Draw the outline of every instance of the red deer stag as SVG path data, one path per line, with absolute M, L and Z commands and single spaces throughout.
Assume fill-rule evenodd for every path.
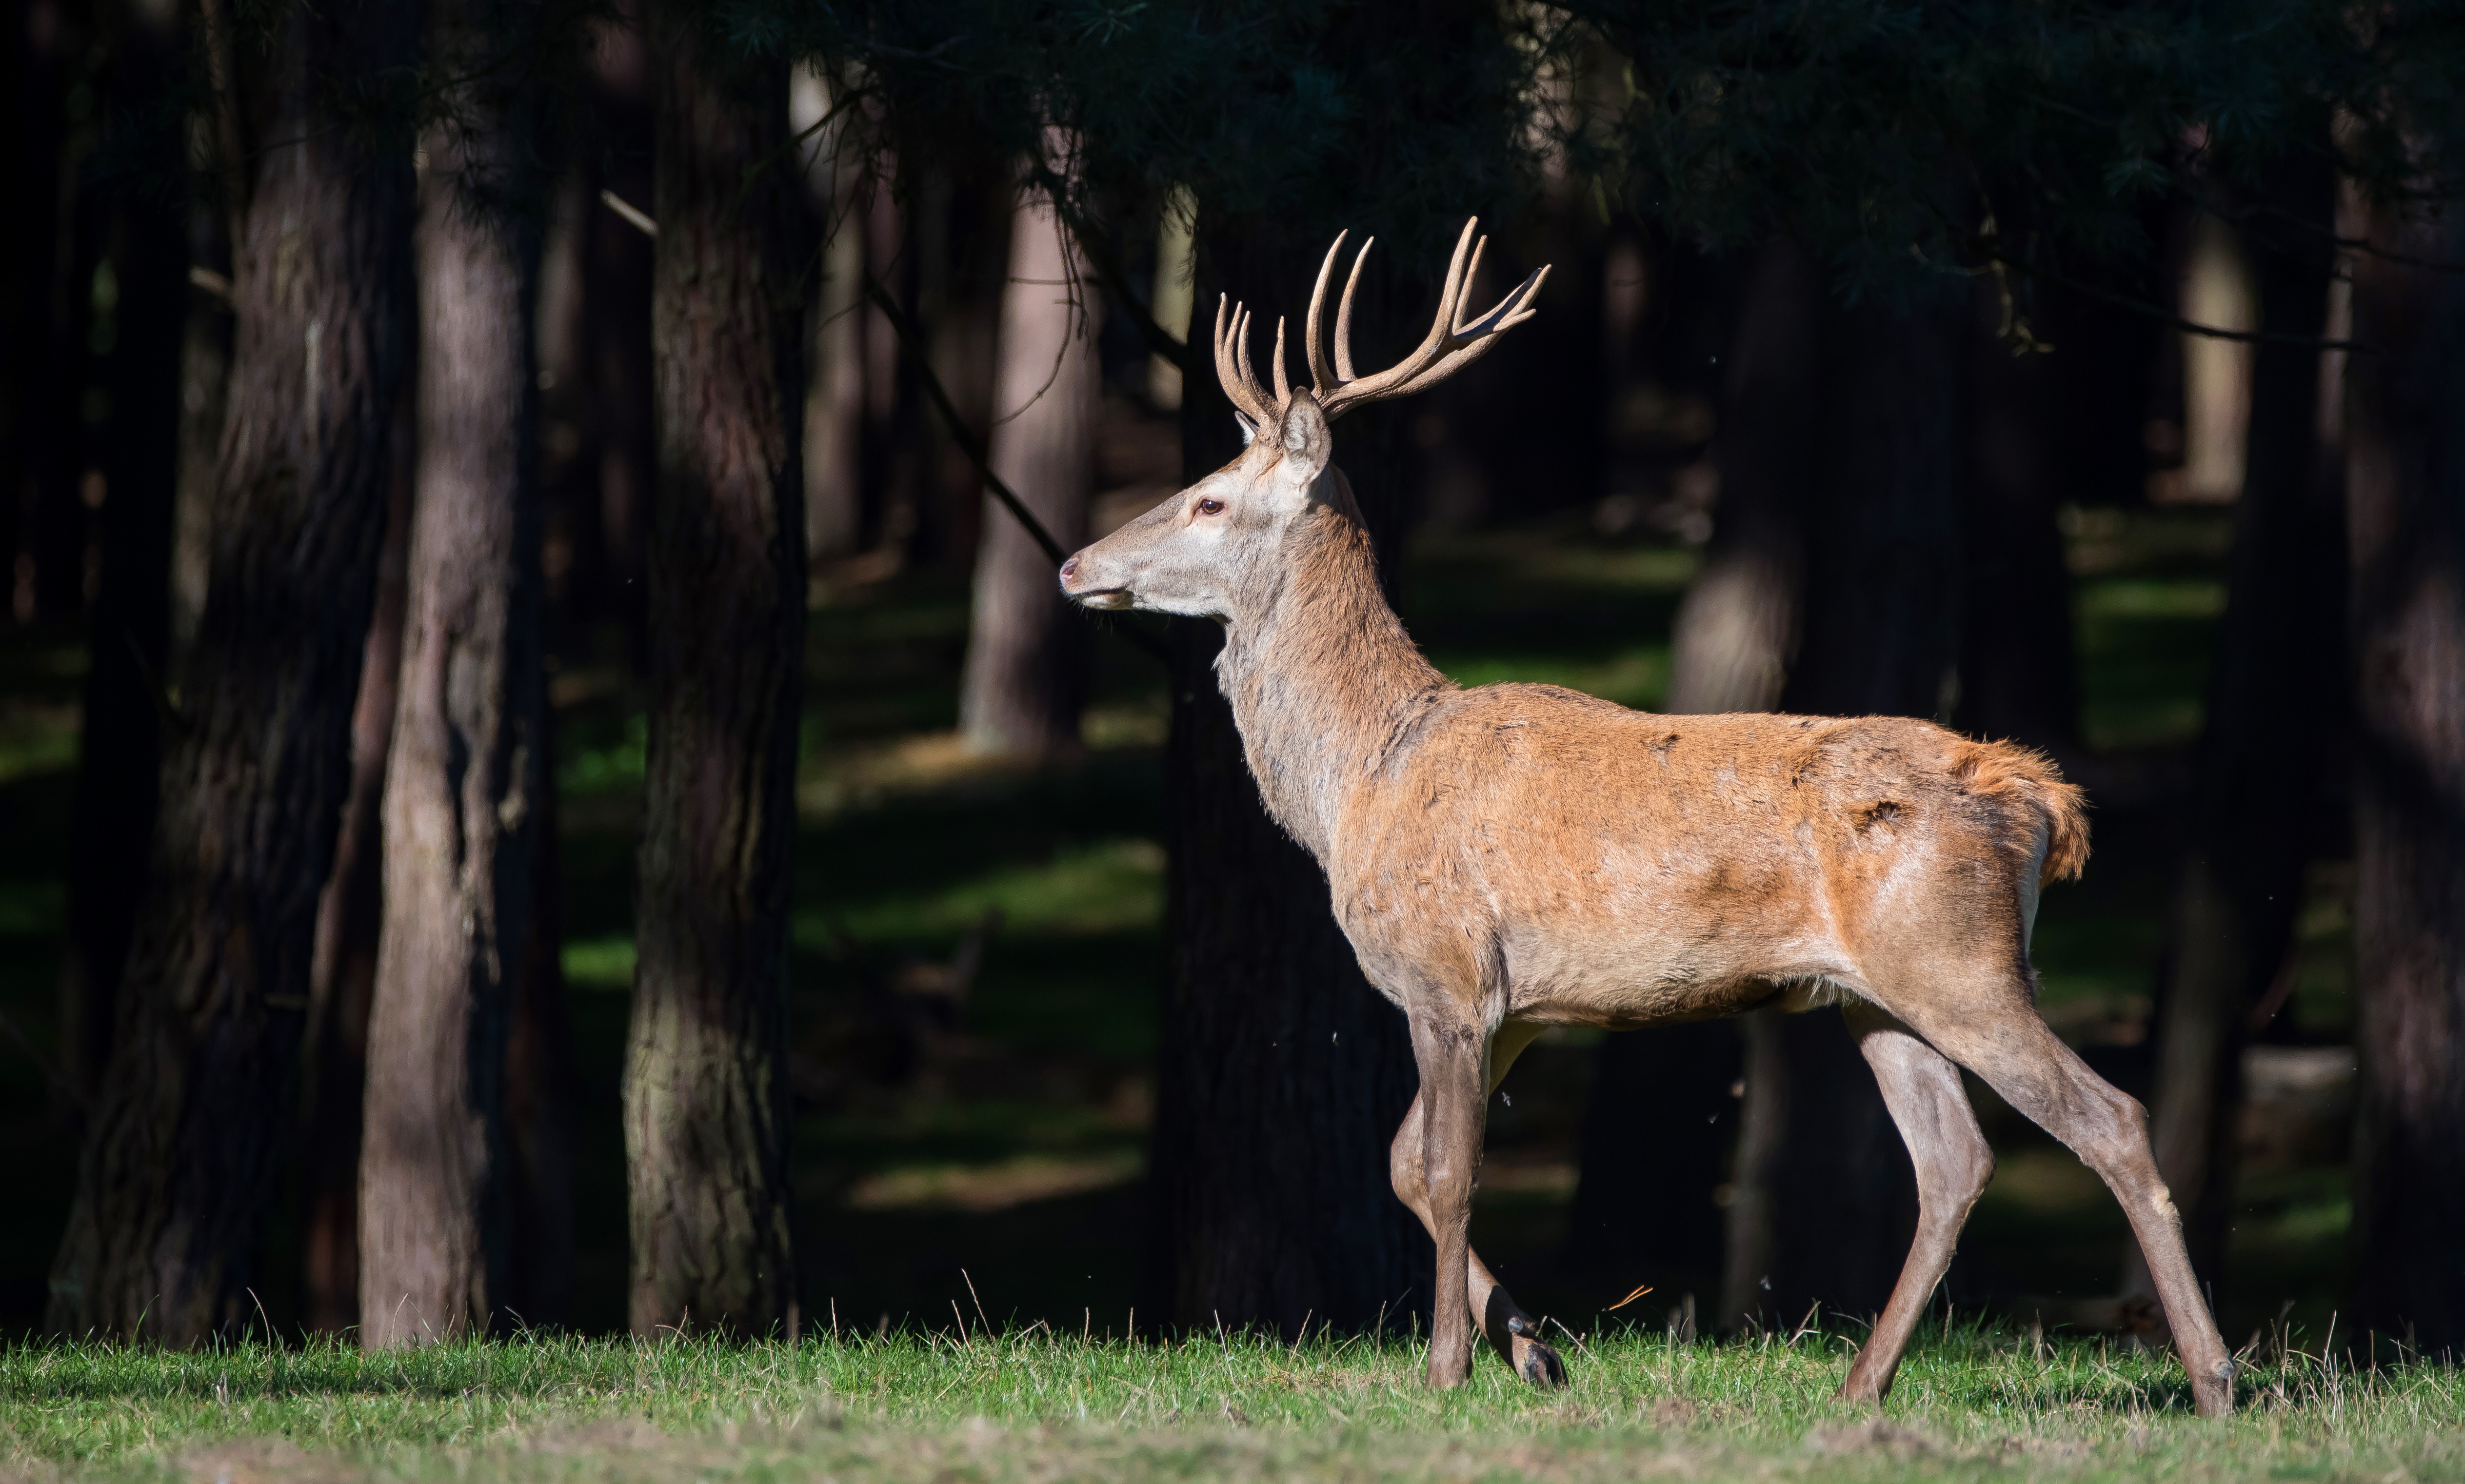
M 1527 1381 L 1560 1383 L 1564 1365 L 1467 1242 L 1488 1096 L 1523 1046 L 1552 1023 L 1633 1028 L 1782 1008 L 1839 1006 L 1914 1159 L 1921 1206 L 1916 1240 L 1895 1291 L 1841 1387 L 1849 1399 L 1879 1400 L 1993 1164 L 1956 1069 L 1965 1066 L 2096 1168 L 2122 1205 L 2150 1265 L 2203 1416 L 2231 1410 L 2232 1367 L 2197 1285 L 2136 1103 L 2094 1074 L 2036 1013 L 2029 942 L 2042 881 L 2077 875 L 2089 851 L 2082 797 L 2042 756 L 1909 719 L 1646 715 L 1552 685 L 1457 687 L 1425 661 L 1380 593 L 1369 535 L 1331 453 L 1330 421 L 1355 405 L 1419 392 L 1463 368 L 1533 311 L 1545 268 L 1468 324 L 1458 314 L 1481 253 L 1467 223 L 1427 337 L 1399 365 L 1357 376 L 1347 345 L 1357 256 L 1338 312 L 1332 368 L 1321 340 L 1324 291 L 1344 239 L 1331 248 L 1313 292 L 1305 341 L 1310 385 L 1288 386 L 1280 322 L 1270 396 L 1250 366 L 1248 313 L 1218 304 L 1215 368 L 1249 441 L 1240 457 L 1068 560 L 1058 572 L 1064 594 L 1090 608 L 1144 609 L 1219 620 L 1227 636 L 1216 668 L 1267 809 L 1325 869 L 1338 919 L 1371 984 L 1407 1013 L 1421 1090 L 1391 1147 L 1392 1185 L 1434 1238 L 1438 1277 L 1428 1381 L 1448 1387 L 1468 1376 L 1474 1323 Z

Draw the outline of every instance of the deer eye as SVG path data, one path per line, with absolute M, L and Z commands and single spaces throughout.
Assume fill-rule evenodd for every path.
M 1207 516 L 1220 515 L 1225 507 L 1220 500 L 1210 498 L 1199 500 L 1196 507 L 1199 514 Z

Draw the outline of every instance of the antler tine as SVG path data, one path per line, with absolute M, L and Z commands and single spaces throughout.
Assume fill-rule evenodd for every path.
M 1456 244 L 1431 328 L 1421 344 L 1396 365 L 1371 376 L 1356 378 L 1351 375 L 1348 336 L 1352 284 L 1348 284 L 1339 318 L 1337 340 L 1340 387 L 1321 401 L 1329 418 L 1349 406 L 1404 395 L 1437 384 L 1487 351 L 1498 336 L 1528 317 L 1548 271 L 1545 267 L 1529 277 L 1493 309 L 1468 324 L 1461 321 L 1463 304 L 1484 251 L 1486 238 L 1477 236 L 1477 218 L 1468 221 Z M 1357 282 L 1361 261 L 1356 257 L 1353 282 Z
M 1533 305 L 1550 269 L 1546 266 L 1537 271 L 1490 312 L 1460 332 L 1462 343 L 1386 395 L 1393 398 L 1415 393 L 1445 380 L 1487 352 L 1504 331 L 1537 314 Z
M 1375 241 L 1375 235 L 1366 238 L 1355 257 L 1339 307 L 1336 330 L 1335 355 L 1337 375 L 1340 382 L 1349 382 L 1355 379 L 1349 344 L 1349 328 L 1354 297 L 1367 255 Z
M 1323 299 L 1331 273 L 1348 232 L 1339 232 L 1322 263 L 1312 293 L 1305 331 L 1305 350 L 1315 393 L 1321 398 L 1335 390 L 1338 384 L 1326 362 L 1322 341 Z
M 1214 355 L 1219 383 L 1234 409 L 1255 427 L 1264 428 L 1275 415 L 1250 366 L 1248 349 L 1249 314 L 1243 306 L 1231 303 L 1228 296 L 1219 296 L 1219 308 L 1215 325 Z
M 1273 373 L 1277 407 L 1280 409 L 1290 402 L 1291 391 L 1287 372 L 1287 361 L 1285 343 L 1285 319 L 1279 316 L 1277 325 L 1274 352 Z

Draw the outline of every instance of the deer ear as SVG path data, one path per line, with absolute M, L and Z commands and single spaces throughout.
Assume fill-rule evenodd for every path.
M 1331 461 L 1331 431 L 1322 410 L 1306 390 L 1296 390 L 1286 404 L 1277 436 L 1283 451 L 1283 476 L 1303 487 L 1313 484 Z
M 1240 434 L 1242 447 L 1245 451 L 1255 443 L 1257 435 L 1257 427 L 1245 413 L 1235 410 L 1234 415 Z

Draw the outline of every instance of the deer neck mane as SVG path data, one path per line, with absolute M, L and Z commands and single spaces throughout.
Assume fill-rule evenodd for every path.
M 1248 762 L 1270 815 L 1323 863 L 1346 797 L 1384 764 L 1411 721 L 1453 684 L 1420 654 L 1380 589 L 1371 536 L 1345 502 L 1315 505 L 1287 529 L 1278 571 L 1226 617 L 1226 643 L 1216 662 L 1219 686 L 1229 700 Z

